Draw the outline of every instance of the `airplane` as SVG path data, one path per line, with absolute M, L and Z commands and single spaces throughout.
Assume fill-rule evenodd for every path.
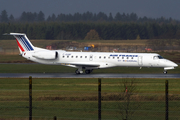
M 167 70 L 169 70 L 173 69 L 178 66 L 177 64 L 167 59 L 165 59 L 158 54 L 154 53 L 124 53 L 104 52 L 70 52 L 63 50 L 49 50 L 33 46 L 32 44 L 27 37 L 25 33 L 13 33 L 7 34 L 7 33 L 3 35 L 11 35 L 15 37 L 17 42 L 20 53 L 21 56 L 29 60 L 39 63 L 43 64 L 58 65 L 62 65 L 76 68 L 78 69 L 74 72 L 77 74 L 82 74 L 84 69 L 86 74 L 89 74 L 95 69 L 107 68 L 120 66 L 133 67 L 141 67 L 139 68 L 146 67 L 160 67 L 164 68 L 163 74 L 167 74 Z

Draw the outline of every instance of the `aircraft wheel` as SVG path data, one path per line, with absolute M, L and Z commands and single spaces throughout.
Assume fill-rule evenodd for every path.
M 165 74 L 167 74 L 167 71 L 162 72 Z
M 91 70 L 85 70 L 86 75 L 87 74 L 90 74 Z
M 79 73 L 78 68 L 75 72 L 76 74 L 80 74 L 80 71 Z

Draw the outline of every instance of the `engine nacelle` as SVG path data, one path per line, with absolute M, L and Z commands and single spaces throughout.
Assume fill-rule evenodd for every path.
M 49 60 L 56 59 L 58 56 L 58 52 L 54 51 L 38 51 L 36 52 L 35 52 L 31 55 L 34 57 L 41 59 L 45 59 Z

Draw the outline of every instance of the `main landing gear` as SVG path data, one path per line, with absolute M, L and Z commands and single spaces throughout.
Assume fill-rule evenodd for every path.
M 80 74 L 80 70 L 79 72 L 78 69 L 74 72 L 77 74 Z
M 82 69 L 81 71 L 77 69 L 75 72 L 77 74 L 82 74 L 83 73 Z M 86 75 L 87 74 L 90 74 L 93 70 L 93 69 L 89 70 L 85 70 Z
M 94 69 L 90 70 L 85 70 L 86 75 L 87 74 L 90 74 L 93 70 Z
M 164 74 L 167 74 L 167 71 L 163 71 Z

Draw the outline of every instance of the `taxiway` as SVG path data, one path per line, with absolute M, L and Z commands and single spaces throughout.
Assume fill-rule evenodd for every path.
M 180 74 L 83 74 L 77 75 L 74 73 L 0 73 L 0 78 L 29 78 L 27 77 L 32 76 L 34 78 L 180 78 Z

